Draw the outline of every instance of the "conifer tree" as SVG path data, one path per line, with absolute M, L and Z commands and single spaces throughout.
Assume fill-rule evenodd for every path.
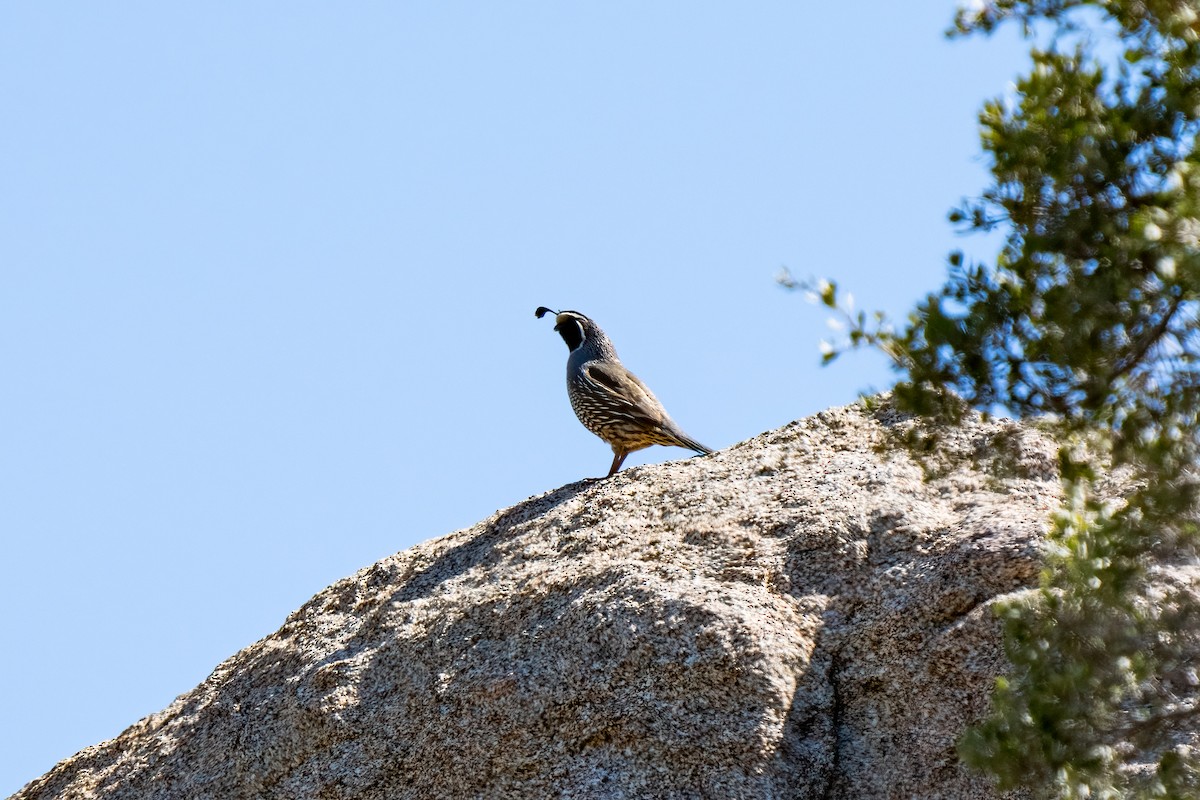
M 994 260 L 976 261 L 952 252 L 946 285 L 925 297 L 903 325 L 843 308 L 835 283 L 812 286 L 819 300 L 848 318 L 848 340 L 826 350 L 827 362 L 849 347 L 874 346 L 888 354 L 901 374 L 896 399 L 911 411 L 955 418 L 966 405 L 1040 420 L 1059 436 L 1064 502 L 1050 523 L 1046 564 L 1037 591 L 1001 608 L 1012 671 L 996 685 L 991 715 L 961 741 L 965 761 L 993 773 L 1002 787 L 1028 786 L 1050 797 L 1200 797 L 1196 736 L 1200 726 L 1200 568 L 1196 567 L 1200 385 L 1200 153 L 1200 7 L 1195 0 L 976 0 L 960 10 L 950 36 L 985 35 L 1003 25 L 1020 25 L 1031 44 L 1031 70 L 1016 83 L 1015 97 L 987 102 L 979 115 L 981 142 L 991 170 L 990 186 L 951 214 L 951 221 L 971 231 L 1002 231 L 1005 243 Z M 1104 502 L 1097 483 L 1116 471 L 1127 488 L 1119 502 Z

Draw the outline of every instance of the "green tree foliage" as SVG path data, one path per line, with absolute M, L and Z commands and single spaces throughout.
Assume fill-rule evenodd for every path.
M 1014 98 L 986 103 L 980 115 L 981 137 L 993 178 L 983 194 L 950 215 L 967 230 L 1004 232 L 1004 244 L 994 261 L 973 262 L 953 252 L 947 284 L 920 303 L 903 327 L 845 309 L 832 282 L 812 287 L 818 300 L 848 317 L 849 339 L 825 353 L 829 361 L 846 347 L 875 346 L 887 353 L 904 374 L 895 396 L 912 411 L 953 416 L 966 404 L 1049 421 L 1061 435 L 1064 504 L 1053 519 L 1045 568 L 1038 591 L 1002 608 L 1013 672 L 997 684 L 991 715 L 961 742 L 965 761 L 994 773 L 1001 786 L 1032 786 L 1052 797 L 1200 797 L 1197 753 L 1185 744 L 1200 728 L 1200 613 L 1185 569 L 1195 564 L 1200 344 L 1200 157 L 1194 144 L 1200 124 L 1200 7 L 1195 0 L 977 0 L 960 11 L 950 35 L 986 34 L 1007 23 L 1021 26 L 1034 45 L 1031 71 L 1017 82 Z M 1128 477 L 1121 503 L 1103 502 L 1099 483 L 1115 471 Z

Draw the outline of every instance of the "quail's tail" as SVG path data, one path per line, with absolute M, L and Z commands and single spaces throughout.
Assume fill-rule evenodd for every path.
M 711 454 L 713 450 L 699 443 L 685 434 L 677 428 L 674 428 L 669 431 L 678 446 L 684 447 L 704 455 Z

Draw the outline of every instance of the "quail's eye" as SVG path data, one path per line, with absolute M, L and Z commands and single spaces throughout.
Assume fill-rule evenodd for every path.
M 582 325 L 578 320 L 571 319 L 559 324 L 556 328 L 568 346 L 572 352 L 581 345 L 584 339 L 584 333 Z
M 558 331 L 558 335 L 563 337 L 563 341 L 566 342 L 566 348 L 573 351 L 583 343 L 583 325 L 579 320 L 570 318 L 566 319 L 559 318 L 559 324 L 554 326 L 554 330 Z

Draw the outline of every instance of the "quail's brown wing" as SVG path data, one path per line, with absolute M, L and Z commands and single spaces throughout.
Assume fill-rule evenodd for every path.
M 611 400 L 610 412 L 617 413 L 627 416 L 633 421 L 655 429 L 661 427 L 667 419 L 664 409 L 647 387 L 634 375 L 618 363 L 592 361 L 584 365 L 582 370 L 583 376 L 598 392 L 603 394 Z

